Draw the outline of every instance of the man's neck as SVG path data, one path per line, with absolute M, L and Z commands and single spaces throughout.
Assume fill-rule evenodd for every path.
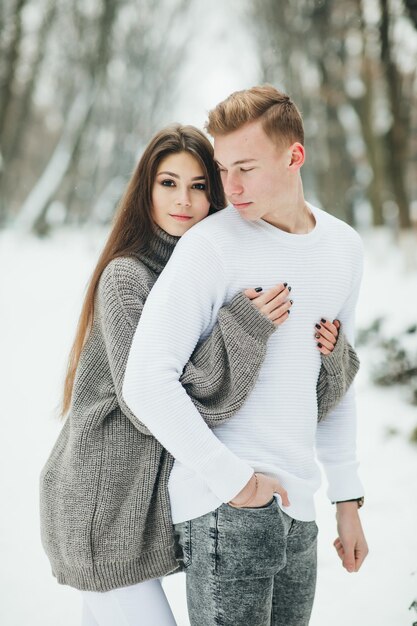
M 315 219 L 313 214 L 306 204 L 303 196 L 292 203 L 289 202 L 273 211 L 263 216 L 263 219 L 272 225 L 282 230 L 291 234 L 306 234 L 312 230 L 315 226 Z

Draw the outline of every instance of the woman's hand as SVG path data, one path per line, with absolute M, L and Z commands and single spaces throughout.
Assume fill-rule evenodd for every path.
M 258 508 L 267 505 L 272 499 L 275 493 L 280 495 L 284 506 L 290 506 L 287 492 L 276 479 L 261 473 L 255 473 L 251 478 L 246 485 L 229 503 L 230 506 L 249 508 Z
M 244 294 L 249 298 L 259 311 L 269 319 L 277 326 L 285 322 L 288 318 L 293 301 L 287 299 L 292 288 L 286 284 L 281 283 L 264 292 L 259 288 L 245 290 Z
M 338 332 L 340 327 L 340 323 L 337 319 L 332 323 L 329 321 L 322 318 L 319 323 L 315 324 L 315 338 L 317 342 L 317 346 L 321 354 L 326 355 L 330 354 L 333 350 L 336 343 L 338 336 Z

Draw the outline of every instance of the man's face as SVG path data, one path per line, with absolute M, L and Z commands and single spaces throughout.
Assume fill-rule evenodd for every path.
M 257 220 L 280 211 L 285 205 L 290 192 L 292 175 L 289 168 L 291 161 L 291 147 L 279 149 L 266 135 L 259 120 L 247 124 L 239 129 L 223 136 L 215 136 L 214 141 L 215 160 L 218 164 L 226 196 L 243 217 L 248 220 Z

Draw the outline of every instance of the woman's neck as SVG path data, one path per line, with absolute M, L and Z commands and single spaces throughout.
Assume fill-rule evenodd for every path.
M 171 235 L 162 229 L 156 224 L 153 225 L 154 232 L 146 249 L 139 252 L 137 257 L 151 269 L 159 274 L 163 269 L 167 263 L 180 237 Z

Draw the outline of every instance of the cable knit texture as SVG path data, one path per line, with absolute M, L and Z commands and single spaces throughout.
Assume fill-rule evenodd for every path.
M 41 525 L 42 541 L 58 582 L 85 590 L 104 591 L 168 574 L 178 568 L 176 557 L 168 491 L 168 480 L 173 462 L 172 457 L 125 404 L 121 392 L 130 345 L 148 294 L 179 240 L 156 228 L 156 234 L 148 251 L 133 258 L 117 258 L 106 267 L 99 282 L 92 330 L 83 350 L 77 371 L 70 412 L 41 475 Z M 215 426 L 225 421 L 241 407 L 254 385 L 266 352 L 267 341 L 276 328 L 241 292 L 219 311 L 217 323 L 210 336 L 197 347 L 184 369 L 181 381 L 199 411 L 210 426 Z M 341 333 L 333 357 L 326 357 L 327 370 L 322 365 L 318 385 L 320 406 L 327 407 L 338 400 L 354 375 L 355 357 Z

